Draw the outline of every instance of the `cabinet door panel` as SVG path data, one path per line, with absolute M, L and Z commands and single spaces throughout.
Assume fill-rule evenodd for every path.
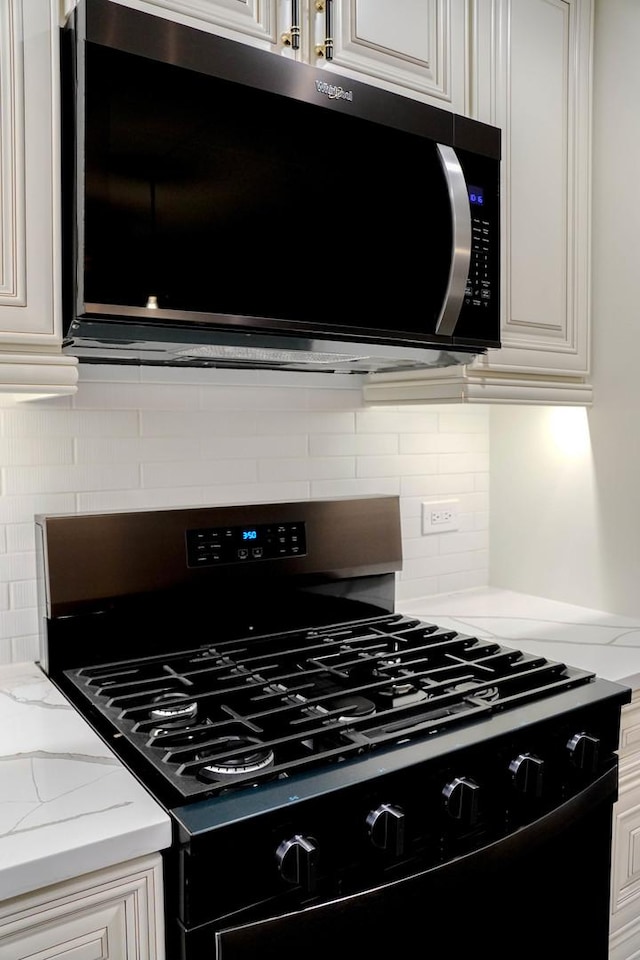
M 340 72 L 353 73 L 380 85 L 464 114 L 468 105 L 468 57 L 467 0 L 393 0 L 334 0 L 333 32 L 334 54 L 331 66 Z M 316 15 L 315 34 L 316 42 L 322 42 L 325 24 L 325 14 L 322 8 Z M 309 56 L 313 63 L 313 50 Z
M 6 0 L 0 7 L 0 121 L 2 125 L 0 140 L 0 342 L 30 341 L 39 344 L 53 341 L 59 319 L 54 281 L 57 253 L 55 233 L 57 205 L 54 186 L 57 170 L 54 165 L 54 119 L 56 108 L 51 87 L 51 69 L 57 63 L 53 39 L 57 27 L 46 2 L 39 0 L 26 5 L 17 0 Z
M 497 47 L 509 53 L 495 60 L 495 114 L 491 119 L 505 131 L 503 146 L 503 349 L 499 352 L 490 352 L 483 365 L 493 368 L 532 373 L 587 374 L 589 367 L 589 287 L 591 36 L 592 0 L 497 0 L 496 11 Z
M 154 855 L 109 868 L 5 901 L 0 906 L 0 960 L 165 960 L 163 925 L 162 867 L 160 855 Z
M 173 14 L 183 21 L 188 17 L 190 22 L 197 21 L 197 25 L 204 28 L 211 25 L 215 31 L 243 40 L 242 35 L 264 41 L 267 46 L 279 44 L 278 21 L 278 8 L 282 6 L 277 0 L 146 0 L 143 8 L 147 11 L 174 20 Z M 235 37 L 236 31 L 240 33 L 240 37 Z

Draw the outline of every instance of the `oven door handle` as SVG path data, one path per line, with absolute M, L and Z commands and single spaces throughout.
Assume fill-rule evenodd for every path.
M 378 938 L 385 937 L 386 924 L 393 928 L 395 920 L 410 903 L 418 904 L 415 910 L 422 919 L 430 891 L 455 899 L 457 890 L 470 881 L 475 889 L 481 889 L 493 875 L 506 874 L 508 878 L 513 864 L 537 851 L 546 844 L 555 845 L 578 824 L 585 824 L 584 830 L 589 833 L 590 815 L 599 813 L 601 827 L 597 841 L 599 856 L 609 861 L 611 840 L 610 813 L 618 794 L 618 766 L 615 760 L 608 770 L 568 800 L 536 820 L 517 829 L 513 833 L 461 856 L 381 886 L 354 892 L 345 897 L 327 901 L 292 912 L 221 930 L 215 932 L 215 954 L 202 954 L 218 960 L 248 960 L 259 955 L 264 960 L 297 960 L 301 952 L 300 944 L 325 945 L 327 957 L 331 954 L 331 944 L 339 941 L 349 931 L 374 927 L 379 923 Z M 591 852 L 592 842 L 589 838 L 586 842 Z

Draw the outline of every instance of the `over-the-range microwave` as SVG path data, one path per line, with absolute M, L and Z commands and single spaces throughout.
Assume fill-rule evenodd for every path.
M 500 343 L 500 130 L 325 69 L 317 68 L 108 0 L 80 0 L 62 30 L 63 116 L 63 283 L 65 350 L 83 361 L 361 373 L 462 363 Z

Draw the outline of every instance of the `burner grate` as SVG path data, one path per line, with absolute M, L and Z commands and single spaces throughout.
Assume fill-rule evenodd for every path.
M 590 681 L 593 675 L 489 641 L 396 614 L 369 621 L 226 641 L 169 655 L 66 672 L 70 683 L 114 729 L 184 798 L 275 778 L 288 778 L 301 769 L 343 761 L 378 748 L 425 737 Z

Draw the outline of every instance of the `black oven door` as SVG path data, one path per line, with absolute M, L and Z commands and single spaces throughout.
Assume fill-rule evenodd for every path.
M 384 960 L 412 955 L 449 960 L 488 958 L 495 960 L 574 960 L 606 960 L 608 953 L 608 926 L 612 808 L 617 789 L 617 771 L 611 770 L 570 801 L 504 839 L 432 869 L 386 885 L 300 911 L 229 929 L 210 931 L 197 945 L 195 937 L 187 960 L 206 960 L 293 960 L 351 958 L 355 952 L 368 960 Z

